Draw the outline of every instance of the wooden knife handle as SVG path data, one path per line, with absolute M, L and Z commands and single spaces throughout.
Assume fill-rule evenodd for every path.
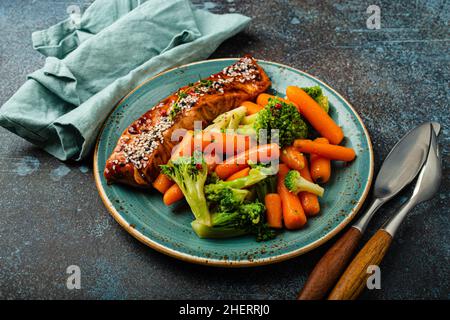
M 388 249 L 392 241 L 392 236 L 382 228 L 376 232 L 361 250 L 347 268 L 328 298 L 330 300 L 353 300 L 357 298 L 366 286 L 367 279 L 371 275 L 366 271 L 370 265 L 379 265 Z
M 359 229 L 351 227 L 326 253 L 315 266 L 298 297 L 299 300 L 316 300 L 323 299 L 339 278 L 347 265 L 360 240 L 362 235 Z

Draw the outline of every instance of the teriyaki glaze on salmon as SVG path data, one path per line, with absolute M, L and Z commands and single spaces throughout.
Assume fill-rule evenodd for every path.
M 149 188 L 160 171 L 159 166 L 166 163 L 170 158 L 172 149 L 179 141 L 171 141 L 171 137 L 174 130 L 179 129 L 193 130 L 195 121 L 201 121 L 204 127 L 221 114 L 240 106 L 241 102 L 254 100 L 259 94 L 265 92 L 271 85 L 270 79 L 254 58 L 250 56 L 245 56 L 232 65 L 209 77 L 183 87 L 162 101 L 131 124 L 121 135 L 113 152 L 107 161 L 104 172 L 105 177 L 110 184 L 116 182 L 138 187 Z

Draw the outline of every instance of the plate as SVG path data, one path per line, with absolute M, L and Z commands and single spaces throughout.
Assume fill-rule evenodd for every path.
M 161 195 L 156 190 L 142 191 L 122 185 L 108 185 L 103 175 L 105 163 L 115 146 L 122 132 L 136 119 L 161 100 L 183 86 L 209 76 L 234 63 L 238 59 L 215 59 L 189 64 L 169 70 L 149 79 L 136 88 L 120 101 L 105 123 L 97 142 L 94 157 L 94 173 L 97 187 L 104 204 L 117 222 L 134 237 L 150 247 L 170 256 L 186 261 L 201 264 L 232 267 L 237 266 L 254 266 L 278 262 L 297 256 L 315 248 L 329 240 L 350 222 L 362 205 L 369 191 L 373 173 L 373 154 L 369 135 L 361 119 L 349 103 L 339 94 L 327 85 L 309 74 L 285 65 L 267 61 L 258 60 L 272 81 L 272 93 L 283 96 L 287 85 L 307 86 L 320 85 L 330 102 L 330 114 L 345 133 L 345 145 L 355 149 L 357 158 L 347 166 L 336 163 L 331 180 L 327 183 L 324 196 L 321 200 L 321 213 L 316 217 L 309 219 L 306 227 L 302 230 L 281 232 L 275 239 L 265 242 L 256 242 L 253 236 L 247 236 L 225 239 L 199 239 L 189 225 L 194 218 L 185 202 L 168 207 L 163 204 Z

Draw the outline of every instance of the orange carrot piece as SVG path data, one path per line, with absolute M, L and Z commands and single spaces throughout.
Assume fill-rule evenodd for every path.
M 279 157 L 279 146 L 274 143 L 271 144 L 261 145 L 251 148 L 228 159 L 221 164 L 218 164 L 215 170 L 216 173 L 220 179 L 225 180 L 233 174 L 246 168 L 249 166 L 248 161 L 250 160 L 254 162 L 269 162 Z
M 160 173 L 153 183 L 153 187 L 163 194 L 171 187 L 174 183 L 169 177 L 162 173 Z
M 310 154 L 310 171 L 312 179 L 316 183 L 325 183 L 329 181 L 331 174 L 331 163 L 330 159 L 320 156 L 316 154 Z M 313 141 L 320 143 L 329 144 L 328 140 L 325 138 L 318 138 Z
M 217 133 L 212 133 L 212 140 L 216 147 L 222 154 L 226 154 L 228 155 L 233 154 L 237 154 L 245 151 L 249 149 L 251 145 L 249 136 L 234 134 L 219 133 L 215 132 Z
M 305 156 L 303 155 L 302 154 L 304 166 L 302 169 L 298 170 L 299 171 L 301 176 L 307 180 L 311 182 L 313 182 L 308 165 L 308 162 Z
M 168 206 L 184 198 L 184 196 L 181 190 L 177 184 L 173 184 L 164 194 L 163 199 L 164 204 L 165 204 Z
M 287 97 L 297 105 L 299 111 L 318 132 L 324 137 L 328 139 L 330 143 L 338 145 L 341 142 L 344 136 L 342 129 L 338 126 L 328 114 L 328 113 L 323 110 L 315 100 L 308 95 L 305 91 L 298 87 L 294 86 L 288 86 L 286 91 Z
M 236 179 L 248 176 L 250 169 L 249 167 L 248 167 L 233 174 L 225 180 L 229 181 L 236 180 Z
M 355 151 L 351 148 L 340 146 L 316 142 L 306 139 L 299 139 L 294 141 L 294 146 L 301 152 L 307 153 L 314 154 L 333 160 L 350 161 L 354 160 L 356 156 Z
M 214 172 L 218 162 L 220 162 L 220 157 L 217 155 L 211 154 L 204 154 L 203 157 L 206 163 L 208 169 L 208 173 Z
M 300 171 L 305 165 L 304 159 L 305 159 L 301 153 L 295 148 L 291 146 L 289 146 L 281 150 L 280 160 L 287 165 L 291 169 Z
M 257 104 L 263 107 L 265 107 L 268 103 L 270 98 L 275 98 L 281 101 L 289 104 L 293 104 L 298 108 L 296 104 L 293 102 L 284 98 L 272 95 L 265 93 L 261 93 L 263 94 L 259 94 L 257 98 Z
M 305 225 L 307 221 L 307 219 L 299 198 L 294 194 L 290 192 L 286 187 L 284 181 L 286 175 L 289 171 L 288 166 L 284 164 L 280 164 L 279 169 L 278 176 L 277 191 L 280 196 L 282 204 L 282 208 L 284 224 L 287 229 L 298 229 Z
M 263 109 L 263 106 L 259 105 L 249 101 L 244 101 L 246 102 L 241 103 L 241 106 L 245 106 L 247 109 L 247 115 L 255 114 L 256 113 Z
M 317 195 L 307 192 L 300 192 L 298 195 L 299 198 L 306 215 L 309 217 L 316 216 L 320 211 L 320 204 Z
M 244 151 L 248 149 L 251 145 L 251 137 L 243 135 L 226 133 L 216 132 L 203 132 L 195 136 L 193 143 L 194 149 L 203 151 L 206 154 L 213 154 L 218 153 L 230 155 L 231 154 L 236 154 Z
M 267 223 L 270 227 L 275 228 L 282 228 L 282 207 L 281 198 L 279 194 L 275 193 L 270 193 L 265 195 L 266 217 Z
M 256 101 L 258 105 L 262 106 L 260 107 L 265 107 L 268 103 L 270 98 L 274 97 L 273 96 L 265 93 L 260 93 L 262 94 L 259 94 Z
M 317 215 L 320 211 L 320 204 L 318 198 L 318 196 L 309 192 L 300 192 L 298 195 L 299 198 L 303 208 L 307 216 L 313 216 Z M 304 159 L 304 163 L 305 165 L 303 169 L 299 170 L 301 176 L 307 180 L 311 182 L 313 182 L 308 165 L 306 158 L 302 155 Z
M 192 155 L 194 148 L 193 150 L 194 140 L 193 132 L 192 130 L 188 130 L 183 137 L 182 141 L 176 145 L 173 149 L 171 157 L 171 160 L 175 160 L 180 157 L 183 156 L 188 156 Z
M 235 163 L 225 163 L 228 161 L 225 161 L 225 162 L 216 166 L 215 171 L 215 172 L 220 179 L 225 180 L 229 177 L 235 173 L 240 171 L 250 166 L 246 163 L 241 164 Z

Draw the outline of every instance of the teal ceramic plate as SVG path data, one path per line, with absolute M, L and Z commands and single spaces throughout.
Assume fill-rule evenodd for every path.
M 332 178 L 326 186 L 326 192 L 321 201 L 321 212 L 319 216 L 309 219 L 305 229 L 294 231 L 283 231 L 276 239 L 266 242 L 256 242 L 252 236 L 215 240 L 198 238 L 191 229 L 192 214 L 185 203 L 168 207 L 163 204 L 161 195 L 156 191 L 141 191 L 121 185 L 107 185 L 103 175 L 105 162 L 115 146 L 121 133 L 136 119 L 161 100 L 182 86 L 215 73 L 233 63 L 237 59 L 219 59 L 190 64 L 167 71 L 146 81 L 120 101 L 106 122 L 97 142 L 94 160 L 94 170 L 96 182 L 100 195 L 106 206 L 118 223 L 136 238 L 152 248 L 176 258 L 195 263 L 219 266 L 250 266 L 267 264 L 282 261 L 302 254 L 326 242 L 350 222 L 360 208 L 368 193 L 373 175 L 373 154 L 369 135 L 360 118 L 347 101 L 330 87 L 312 76 L 293 68 L 276 63 L 264 61 L 258 61 L 271 79 L 273 93 L 283 96 L 287 85 L 307 86 L 320 85 L 331 104 L 331 116 L 343 129 L 346 137 L 344 145 L 355 148 L 357 155 L 356 159 L 351 165 L 334 167 Z

